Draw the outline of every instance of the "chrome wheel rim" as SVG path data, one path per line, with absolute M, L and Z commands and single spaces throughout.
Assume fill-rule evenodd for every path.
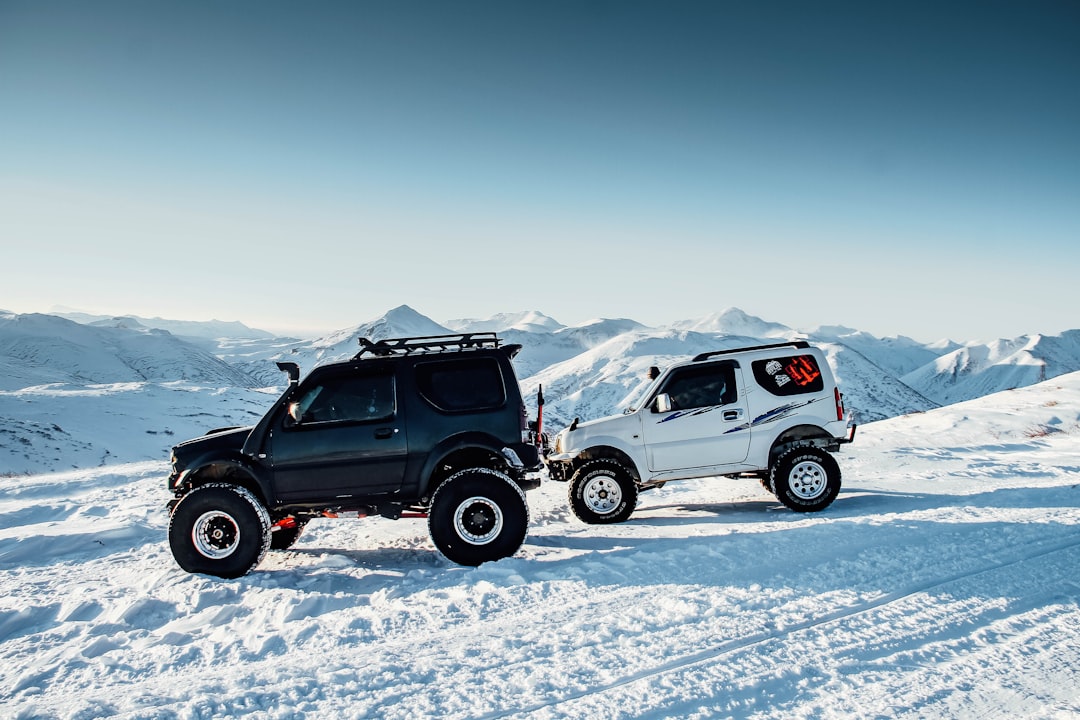
M 494 502 L 487 498 L 479 496 L 474 496 L 460 503 L 454 513 L 454 525 L 458 535 L 468 543 L 475 545 L 481 545 L 489 542 L 500 534 L 503 524 L 503 515 L 501 510 Z
M 203 514 L 195 521 L 192 531 L 192 539 L 195 549 L 204 556 L 210 559 L 221 559 L 227 557 L 233 553 L 239 545 L 241 534 L 239 526 L 233 517 L 223 511 L 210 511 Z
M 622 492 L 621 488 L 614 478 L 606 475 L 599 475 L 588 480 L 585 484 L 583 489 L 582 498 L 587 508 L 594 513 L 601 515 L 611 514 L 622 502 Z
M 802 461 L 793 468 L 789 475 L 789 488 L 792 494 L 802 500 L 814 500 L 825 492 L 827 485 L 827 475 L 823 467 L 815 461 Z

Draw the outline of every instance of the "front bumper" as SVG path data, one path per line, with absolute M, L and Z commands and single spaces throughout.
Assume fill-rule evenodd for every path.
M 573 461 L 576 457 L 578 453 L 559 453 L 561 454 L 546 457 L 546 463 L 549 476 L 552 480 L 563 482 L 569 481 L 573 473 L 574 467 Z

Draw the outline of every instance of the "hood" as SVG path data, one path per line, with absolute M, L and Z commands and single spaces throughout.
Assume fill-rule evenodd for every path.
M 614 415 L 585 422 L 580 422 L 572 432 L 567 428 L 559 433 L 564 436 L 567 448 L 580 448 L 589 444 L 593 438 L 605 436 L 624 436 L 640 430 L 640 419 L 637 413 L 631 414 Z
M 252 426 L 215 429 L 202 436 L 181 443 L 173 447 L 173 453 L 180 461 L 212 450 L 216 451 L 232 449 L 238 451 L 242 448 L 245 440 L 252 430 Z

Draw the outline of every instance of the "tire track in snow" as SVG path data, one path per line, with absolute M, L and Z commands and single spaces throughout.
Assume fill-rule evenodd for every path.
M 879 598 L 812 619 L 795 623 L 776 632 L 758 633 L 746 638 L 724 642 L 705 650 L 689 654 L 646 670 L 635 672 L 584 692 L 577 692 L 550 702 L 539 703 L 509 711 L 499 711 L 478 716 L 476 720 L 498 720 L 505 718 L 523 717 L 585 699 L 597 697 L 644 680 L 648 680 L 710 663 L 720 658 L 792 636 L 798 633 L 833 624 L 873 612 L 917 595 L 943 589 L 966 580 L 1003 571 L 1042 558 L 1080 548 L 1080 538 L 1056 543 L 1037 552 L 990 564 L 976 570 L 955 574 L 929 582 L 919 583 L 883 595 Z M 1068 586 L 1076 588 L 1075 584 L 1067 582 Z

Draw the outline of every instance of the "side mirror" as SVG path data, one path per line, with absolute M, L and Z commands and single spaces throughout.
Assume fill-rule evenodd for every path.
M 289 416 L 295 424 L 301 424 L 302 414 L 299 402 L 294 402 L 289 404 L 288 411 Z
M 654 412 L 659 413 L 665 413 L 673 411 L 670 395 L 666 393 L 661 393 L 656 396 L 654 403 Z

